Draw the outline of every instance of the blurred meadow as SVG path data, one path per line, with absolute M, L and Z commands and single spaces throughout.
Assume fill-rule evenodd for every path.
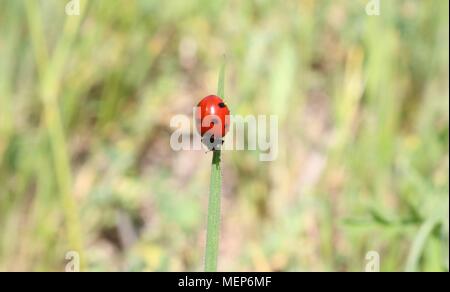
M 83 271 L 202 271 L 211 155 L 200 151 L 173 151 L 170 147 L 170 118 L 177 114 L 191 115 L 193 106 L 203 97 L 216 91 L 216 82 L 223 54 L 227 55 L 226 100 L 234 115 L 278 114 L 279 118 L 279 157 L 273 162 L 259 162 L 257 151 L 224 151 L 222 159 L 223 174 L 222 225 L 219 262 L 219 271 L 364 271 L 370 250 L 379 253 L 381 271 L 449 271 L 449 2 L 441 0 L 381 0 L 380 16 L 367 16 L 365 9 L 368 0 L 313 0 L 291 1 L 188 0 L 168 1 L 144 0 L 80 0 L 80 16 L 65 15 L 66 0 L 0 0 L 0 221 L 0 271 L 64 271 L 66 251 L 79 251 Z

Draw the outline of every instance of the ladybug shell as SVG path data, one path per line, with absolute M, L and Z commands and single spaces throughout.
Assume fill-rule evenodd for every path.
M 207 132 L 212 134 L 215 138 L 223 138 L 229 130 L 229 118 L 230 112 L 228 108 L 221 98 L 217 96 L 213 95 L 209 95 L 202 99 L 198 104 L 196 110 L 196 126 L 197 130 L 200 134 L 203 137 Z M 220 126 L 217 125 L 220 119 Z

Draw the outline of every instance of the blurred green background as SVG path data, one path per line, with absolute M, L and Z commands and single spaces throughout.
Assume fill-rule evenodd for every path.
M 190 115 L 195 104 L 206 95 L 216 92 L 216 81 L 223 54 L 227 55 L 226 101 L 234 114 L 276 114 L 280 117 L 279 157 L 275 162 L 259 162 L 257 151 L 228 151 L 223 154 L 222 240 L 220 246 L 219 271 L 363 271 L 368 251 L 379 252 L 382 271 L 448 271 L 449 233 L 449 1 L 382 0 L 380 16 L 368 16 L 364 10 L 369 0 L 231 1 L 82 0 L 80 16 L 66 16 L 64 0 L 0 0 L 0 221 L 0 271 L 64 271 L 66 251 L 75 250 L 81 254 L 84 271 L 202 271 L 211 156 L 201 151 L 171 151 L 169 118 L 177 114 Z

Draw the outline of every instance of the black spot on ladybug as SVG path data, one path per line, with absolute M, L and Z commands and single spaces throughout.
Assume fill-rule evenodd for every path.
M 224 102 L 222 102 L 217 105 L 221 108 L 225 108 L 226 106 Z

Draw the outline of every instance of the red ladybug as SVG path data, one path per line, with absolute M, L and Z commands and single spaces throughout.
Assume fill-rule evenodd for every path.
M 229 130 L 230 117 L 230 112 L 227 106 L 220 97 L 213 95 L 209 95 L 204 98 L 198 103 L 196 111 L 196 124 L 197 130 L 202 137 L 202 142 L 211 150 L 218 150 L 223 143 L 223 138 Z

